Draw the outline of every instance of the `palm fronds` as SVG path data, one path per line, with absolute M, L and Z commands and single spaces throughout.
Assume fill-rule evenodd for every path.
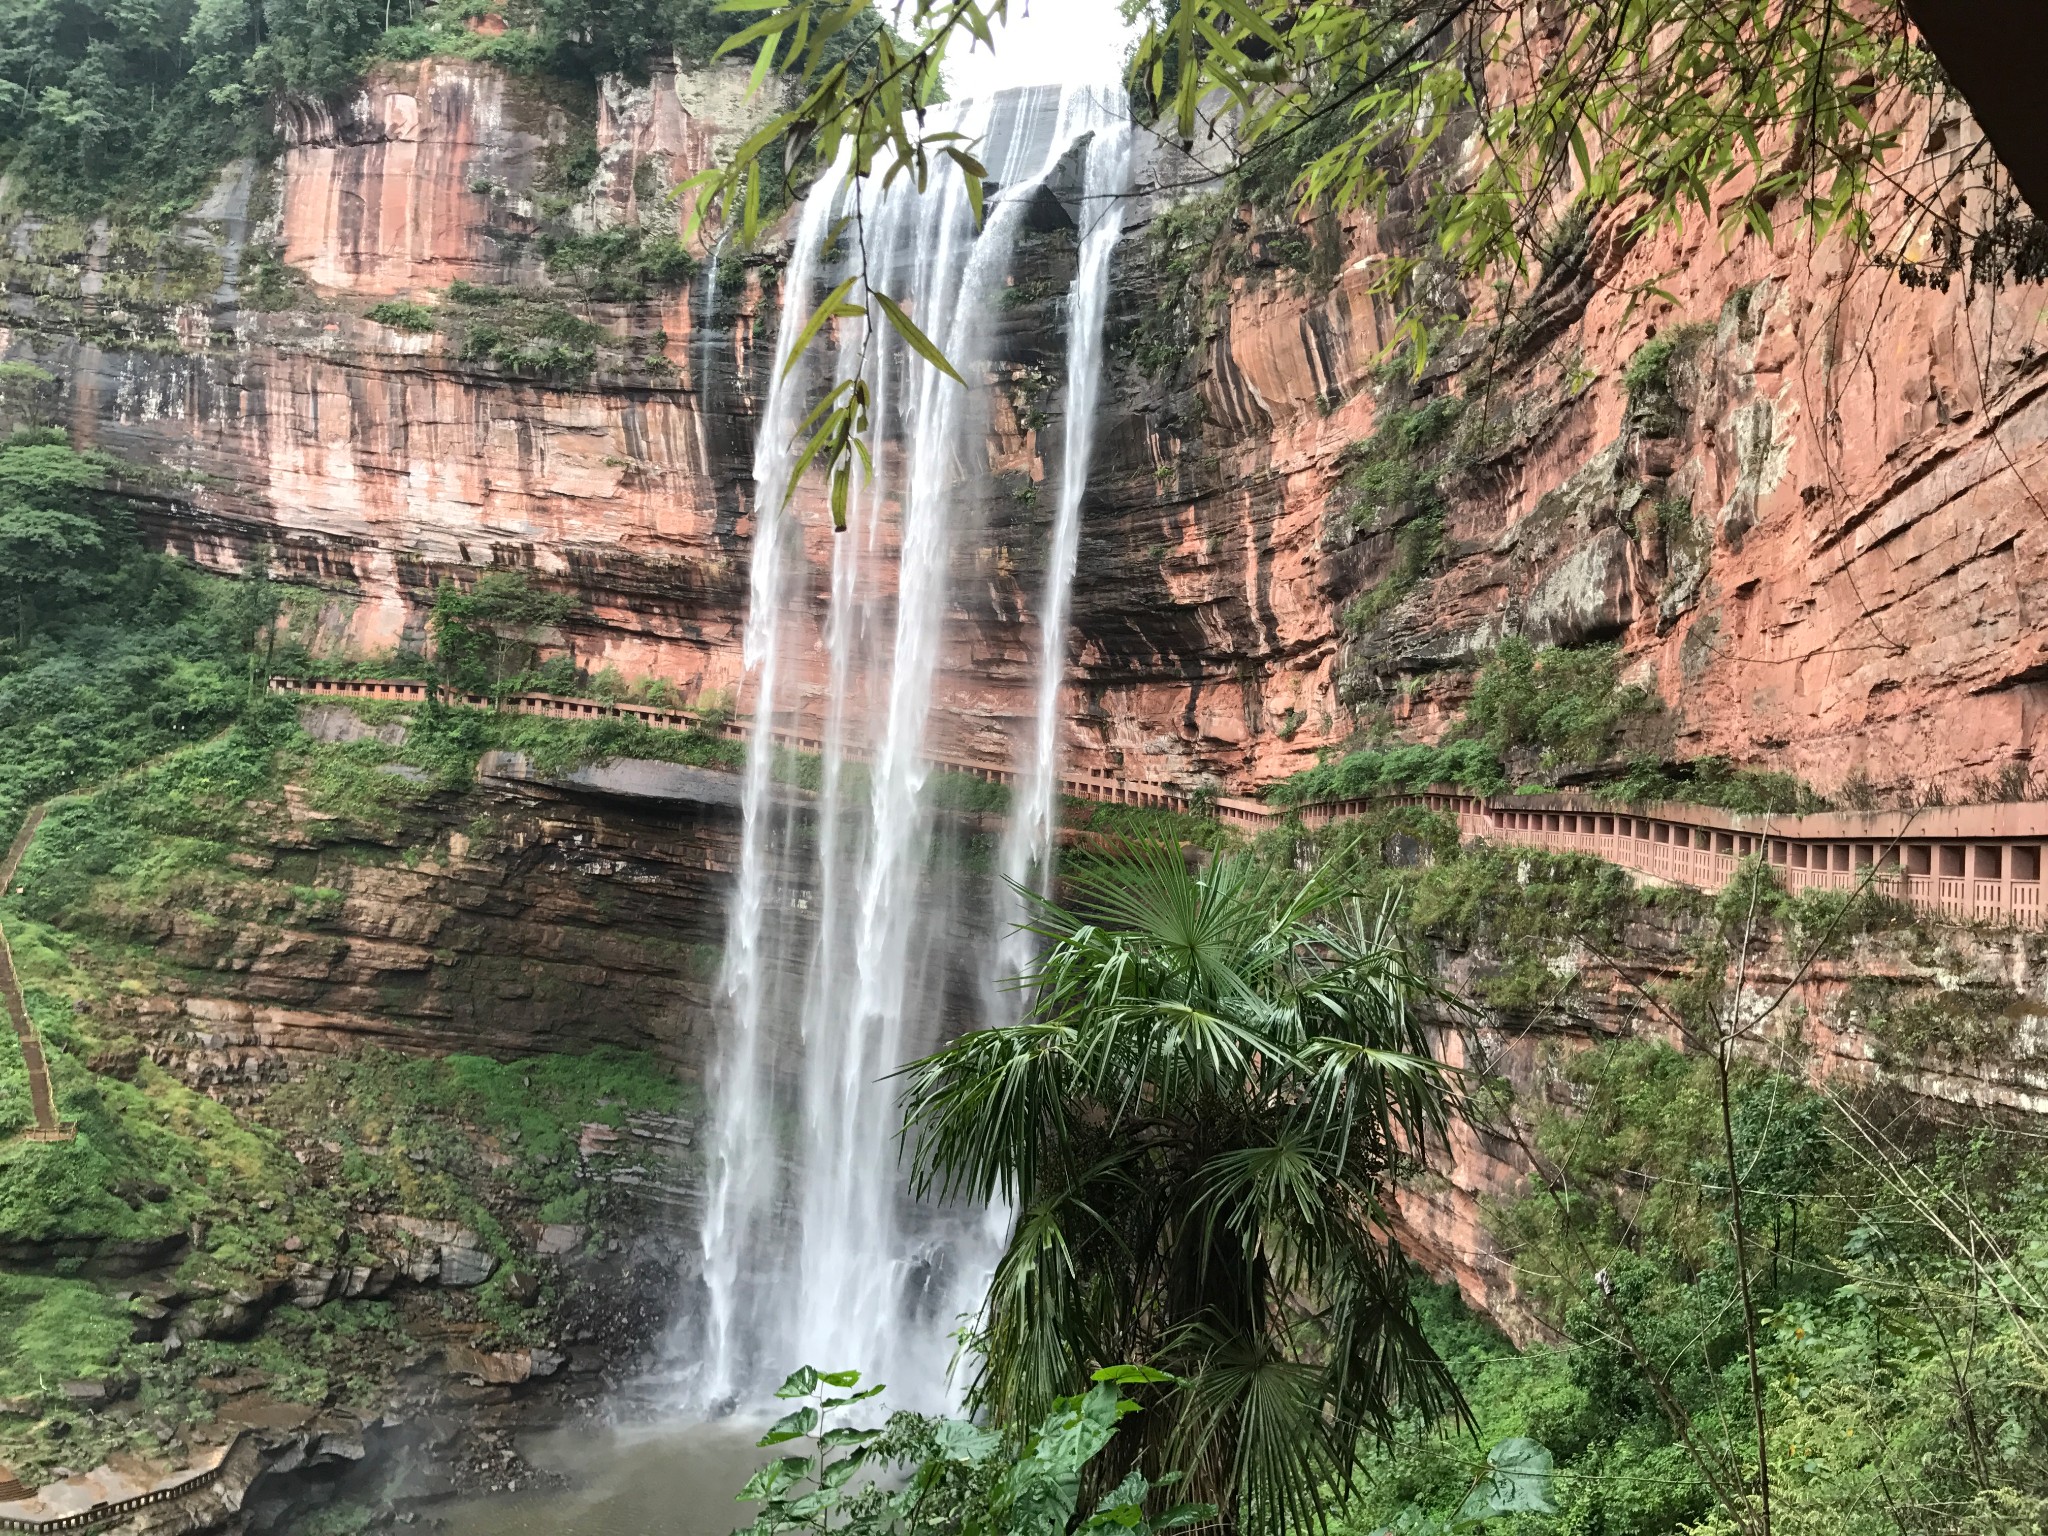
M 1398 1413 L 1460 1411 L 1455 1388 L 1414 1321 L 1403 1262 L 1386 1240 L 1385 1189 L 1444 1134 L 1454 1083 L 1431 1049 L 1429 1023 L 1447 1002 L 1393 939 L 1388 920 L 1327 884 L 1230 858 L 1195 872 L 1172 843 L 1148 843 L 1091 860 L 1067 878 L 1064 902 L 1039 901 L 1032 925 L 1046 945 L 1025 1024 L 970 1035 L 908 1069 L 907 1128 L 920 1192 L 1010 1201 L 1018 1218 L 981 1321 L 980 1401 L 1007 1422 L 1032 1422 L 1100 1365 L 1131 1361 L 1172 1373 L 1111 1470 L 1181 1471 L 1187 1495 L 1215 1503 L 1238 1528 L 1263 1533 L 1320 1529 L 1318 1490 L 1348 1484 L 1360 1435 L 1386 1432 Z

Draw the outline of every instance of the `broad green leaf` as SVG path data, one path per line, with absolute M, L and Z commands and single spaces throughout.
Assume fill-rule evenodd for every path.
M 1539 1443 L 1526 1437 L 1511 1437 L 1496 1444 L 1488 1454 L 1486 1466 L 1454 1516 L 1457 1525 L 1474 1524 L 1504 1515 L 1521 1513 L 1554 1514 L 1558 1512 L 1550 1497 L 1554 1467 L 1552 1454 Z
M 964 387 L 965 381 L 934 343 L 924 334 L 892 298 L 879 292 L 874 292 L 873 296 L 892 326 L 910 347 L 930 365 Z
M 964 1421 L 947 1419 L 940 1421 L 934 1428 L 934 1442 L 939 1454 L 948 1460 L 977 1465 L 987 1460 L 999 1450 L 1002 1444 L 1002 1435 Z
M 848 1427 L 842 1427 L 827 1431 L 818 1438 L 820 1448 L 833 1449 L 845 1446 L 865 1446 L 880 1438 L 880 1430 Z
M 771 1461 L 756 1470 L 736 1496 L 737 1501 L 759 1503 L 782 1495 L 810 1470 L 811 1463 L 808 1457 L 782 1457 Z
M 805 1365 L 789 1375 L 776 1391 L 774 1396 L 785 1399 L 807 1396 L 816 1391 L 819 1378 L 815 1369 Z
M 819 1406 L 826 1409 L 835 1409 L 866 1401 L 878 1396 L 886 1389 L 884 1384 L 878 1383 L 856 1393 L 840 1396 L 825 1397 Z M 857 1380 L 857 1373 L 847 1373 L 854 1375 Z
M 816 1409 L 807 1406 L 793 1411 L 777 1421 L 757 1443 L 764 1448 L 810 1435 L 817 1428 L 819 1417 Z

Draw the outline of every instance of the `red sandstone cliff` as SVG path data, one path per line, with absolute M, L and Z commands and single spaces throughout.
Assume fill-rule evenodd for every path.
M 1098 449 L 1076 606 L 1073 750 L 1140 779 L 1259 781 L 1290 771 L 1382 709 L 1427 735 L 1461 697 L 1461 664 L 1509 629 L 1564 642 L 1615 637 L 1668 703 L 1677 749 L 1781 766 L 1831 788 L 1854 774 L 1899 786 L 2000 767 L 2033 749 L 2048 670 L 2036 494 L 2048 481 L 2040 308 L 2027 292 L 1912 292 L 1837 244 L 1724 245 L 1704 229 L 1629 244 L 1607 218 L 1540 285 L 1485 390 L 1500 430 L 1453 482 L 1442 554 L 1427 577 L 1364 635 L 1346 635 L 1341 610 L 1394 560 L 1392 532 L 1357 532 L 1343 514 L 1340 455 L 1372 433 L 1384 317 L 1365 290 L 1372 231 L 1344 230 L 1342 269 L 1325 285 L 1264 260 L 1258 230 L 1219 310 L 1176 388 L 1120 360 Z M 674 219 L 664 193 L 747 120 L 739 76 L 657 71 L 648 87 L 606 86 L 594 104 L 556 101 L 481 64 L 439 61 L 382 67 L 343 108 L 290 113 L 279 167 L 236 166 L 174 239 L 153 246 L 13 215 L 3 273 L 14 301 L 5 354 L 39 360 L 65 381 L 64 420 L 134 465 L 167 542 L 223 566 L 272 541 L 282 565 L 330 589 L 325 639 L 365 648 L 421 639 L 425 596 L 442 573 L 496 563 L 526 567 L 585 599 L 570 637 L 582 663 L 668 677 L 687 692 L 734 685 L 749 530 L 750 425 L 765 367 L 772 261 L 734 295 L 696 279 L 602 301 L 546 274 L 541 235 Z M 951 752 L 1006 759 L 1033 648 L 1026 622 L 1049 508 L 1035 494 L 1059 448 L 1057 304 L 1032 298 L 1008 311 L 991 445 L 998 486 L 967 522 L 947 669 Z M 551 383 L 459 357 L 460 325 L 415 335 L 365 317 L 379 299 L 429 299 L 456 281 L 503 284 L 601 327 L 609 337 L 587 379 Z M 1621 374 L 1656 328 L 1711 327 L 1679 382 L 1676 426 L 1654 437 L 1631 415 Z M 1158 299 L 1140 219 L 1125 249 L 1115 326 Z M 1048 239 L 1024 251 L 1018 289 L 1056 291 L 1072 249 Z M 565 187 L 559 165 L 593 116 L 598 170 L 585 186 Z M 1431 387 L 1475 391 L 1478 340 L 1435 364 Z M 1916 128 L 1915 152 L 1954 153 L 1970 125 L 1949 119 Z
M 1344 262 L 1326 285 L 1253 254 L 1202 331 L 1179 378 L 1162 380 L 1119 351 L 1097 451 L 1075 609 L 1074 755 L 1139 779 L 1265 781 L 1295 769 L 1380 709 L 1428 735 L 1459 705 L 1466 661 L 1509 630 L 1567 643 L 1614 638 L 1668 703 L 1676 748 L 1792 770 L 1830 789 L 1853 775 L 1900 787 L 1996 769 L 2034 752 L 2048 698 L 2043 495 L 2048 493 L 2048 343 L 2034 292 L 1911 292 L 1837 244 L 1726 247 L 1705 229 L 1628 244 L 1605 219 L 1541 282 L 1484 393 L 1501 426 L 1453 482 L 1441 558 L 1368 632 L 1346 633 L 1342 610 L 1394 563 L 1393 533 L 1357 530 L 1345 512 L 1344 453 L 1373 433 L 1385 317 L 1366 291 L 1373 230 L 1343 230 Z M 481 65 L 443 61 L 383 68 L 340 110 L 293 113 L 278 167 L 239 166 L 169 240 L 7 214 L 0 263 L 11 301 L 3 355 L 42 363 L 63 383 L 58 419 L 123 459 L 165 542 L 222 568 L 271 543 L 279 567 L 326 590 L 322 643 L 365 649 L 420 642 L 430 588 L 443 574 L 497 564 L 526 568 L 583 599 L 569 636 L 582 663 L 666 677 L 687 693 L 735 686 L 750 534 L 752 426 L 772 338 L 772 263 L 756 261 L 744 286 L 653 283 L 641 297 L 594 299 L 546 273 L 541 235 L 673 220 L 663 194 L 747 120 L 736 75 L 657 72 L 647 87 L 606 86 L 594 104 L 554 101 Z M 220 979 L 152 1025 L 195 1075 L 266 1072 L 296 1051 L 386 1035 L 519 1051 L 597 1035 L 692 1055 L 703 958 L 675 935 L 714 940 L 729 826 L 655 836 L 575 807 L 544 817 L 534 840 L 334 873 L 348 898 L 332 929 L 284 935 L 252 896 L 206 925 L 134 932 Z M 965 518 L 947 664 L 947 754 L 1004 762 L 1029 689 L 1031 605 L 1050 507 L 1038 491 L 1059 451 L 1057 302 L 1007 305 L 990 442 L 996 486 Z M 566 309 L 610 335 L 587 379 L 549 383 L 460 357 L 460 328 L 410 334 L 367 318 L 383 299 L 435 300 L 454 281 L 502 285 Z M 1515 1317 L 1510 1271 L 1485 1230 L 1482 1202 L 1522 1176 L 1518 1147 L 1462 1126 L 1444 1179 L 1403 1193 L 1408 1241 L 1503 1319 Z M 1644 1027 L 1616 998 L 1595 996 L 1572 1017 L 1482 1043 L 1531 1101 L 1555 1086 L 1558 1057 L 1603 1032 Z M 1868 972 L 1946 983 L 1959 966 L 1864 952 L 1806 988 L 1817 1050 L 1848 1071 L 1868 1066 L 1845 987 Z M 2038 1014 L 2023 1013 L 2005 1069 L 1954 1057 L 1917 1083 L 1936 1099 L 2039 1111 Z M 1621 376 L 1646 340 L 1689 321 L 1709 328 L 1674 383 L 1674 418 L 1652 430 L 1631 409 Z M 1111 324 L 1122 334 L 1160 297 L 1143 220 L 1133 220 Z M 2038 991 L 2039 946 L 2014 942 L 2009 958 L 1979 945 L 1963 968 L 2001 995 Z M 1019 293 L 1056 293 L 1072 247 L 1046 238 L 1022 253 Z M 1435 364 L 1429 388 L 1474 391 L 1485 330 Z M 566 189 L 558 168 L 587 117 L 596 136 L 597 174 Z M 1909 153 L 1952 154 L 1970 130 L 1952 119 L 1916 128 Z M 627 869 L 640 905 L 605 911 Z M 591 1003 L 593 979 L 632 977 Z M 814 561 L 831 538 L 813 518 Z
M 1443 558 L 1370 635 L 1345 636 L 1338 610 L 1392 565 L 1392 533 L 1355 534 L 1339 507 L 1340 454 L 1372 433 L 1384 316 L 1365 291 L 1371 231 L 1347 230 L 1348 266 L 1323 293 L 1282 271 L 1239 276 L 1195 372 L 1204 424 L 1180 437 L 1132 421 L 1097 476 L 1119 490 L 1125 541 L 1166 547 L 1149 586 L 1196 679 L 1128 654 L 1147 620 L 1097 626 L 1085 657 L 1110 741 L 1143 752 L 1169 734 L 1179 750 L 1261 780 L 1300 767 L 1368 710 L 1386 709 L 1426 735 L 1463 696 L 1458 666 L 1510 629 L 1563 644 L 1615 638 L 1669 705 L 1678 753 L 1717 753 L 1798 773 L 1829 790 L 1855 774 L 1901 789 L 2004 766 L 2041 745 L 2048 575 L 2040 495 L 2048 492 L 2043 311 L 2033 290 L 1914 292 L 1836 241 L 1815 246 L 1796 232 L 1731 248 L 1703 228 L 1627 244 L 1624 213 L 1603 217 L 1525 302 L 1514 328 L 1479 327 L 1432 368 L 1431 386 L 1485 399 L 1496 432 L 1470 468 L 1450 480 Z M 1709 331 L 1677 381 L 1681 418 L 1666 436 L 1632 419 L 1622 374 L 1655 334 L 1687 322 Z M 1950 117 L 1912 130 L 1911 149 L 1937 163 L 1973 130 Z M 1667 500 L 1690 507 L 1674 528 L 1653 512 Z M 1274 727 L 1292 709 L 1302 726 L 1284 743 Z
M 563 109 L 488 67 L 434 61 L 379 69 L 341 110 L 290 113 L 279 167 L 236 165 L 179 234 L 223 279 L 179 288 L 102 237 L 16 214 L 5 277 L 17 300 L 5 352 L 56 372 L 66 387 L 60 419 L 131 466 L 165 541 L 205 562 L 233 568 L 260 541 L 275 543 L 280 567 L 331 591 L 323 639 L 363 650 L 422 641 L 425 596 L 441 572 L 496 563 L 527 568 L 585 597 L 576 649 L 592 665 L 666 675 L 690 690 L 731 686 L 738 666 L 734 627 L 745 580 L 744 514 L 759 293 L 708 295 L 705 283 L 656 285 L 637 301 L 594 301 L 546 278 L 537 241 L 551 174 L 574 129 Z M 635 213 L 674 218 L 663 193 L 711 155 L 721 133 L 744 121 L 743 76 L 656 74 L 650 86 L 601 93 L 597 172 L 587 185 L 557 198 L 556 226 L 593 230 Z M 611 333 L 588 380 L 558 384 L 459 359 L 456 332 L 408 333 L 365 318 L 379 299 L 424 299 L 452 280 L 512 285 Z M 700 335 L 710 296 L 718 334 Z

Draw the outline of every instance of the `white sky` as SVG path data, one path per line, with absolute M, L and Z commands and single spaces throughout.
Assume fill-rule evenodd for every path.
M 1107 82 L 1117 78 L 1136 30 L 1123 24 L 1117 0 L 1010 0 L 1010 24 L 996 33 L 997 50 L 994 56 L 977 44 L 971 52 L 950 52 L 945 68 L 950 93 L 955 99 L 982 95 L 997 88 L 1035 84 Z

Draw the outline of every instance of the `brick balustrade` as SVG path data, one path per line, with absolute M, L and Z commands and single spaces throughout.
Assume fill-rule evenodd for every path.
M 1925 911 L 1958 920 L 2033 928 L 2043 927 L 2042 864 L 2048 841 L 2048 803 L 2019 802 L 1888 812 L 1755 816 L 1672 802 L 1623 807 L 1576 795 L 1480 796 L 1445 786 L 1418 793 L 1321 802 L 1288 809 L 1226 796 L 1208 802 L 1208 813 L 1229 824 L 1253 831 L 1295 819 L 1308 831 L 1405 803 L 1454 817 L 1464 838 L 1594 855 L 1658 880 L 1714 891 L 1726 885 L 1742 857 L 1761 855 L 1789 891 L 1851 890 L 1864 885 Z M 711 729 L 713 719 L 695 712 L 527 693 L 508 696 L 497 708 L 561 719 L 631 718 L 661 729 Z M 1097 770 L 1061 779 L 1066 796 L 1192 813 L 1201 807 L 1197 798 L 1174 786 L 1127 781 Z M 422 681 L 272 679 L 276 690 L 400 701 L 426 699 L 432 688 Z M 934 758 L 933 766 L 996 783 L 1014 783 L 1017 773 L 980 764 Z M 819 739 L 778 729 L 776 741 L 795 750 L 821 751 Z M 721 717 L 715 727 L 728 737 L 744 737 L 746 723 Z M 448 701 L 492 708 L 489 698 L 467 694 Z

